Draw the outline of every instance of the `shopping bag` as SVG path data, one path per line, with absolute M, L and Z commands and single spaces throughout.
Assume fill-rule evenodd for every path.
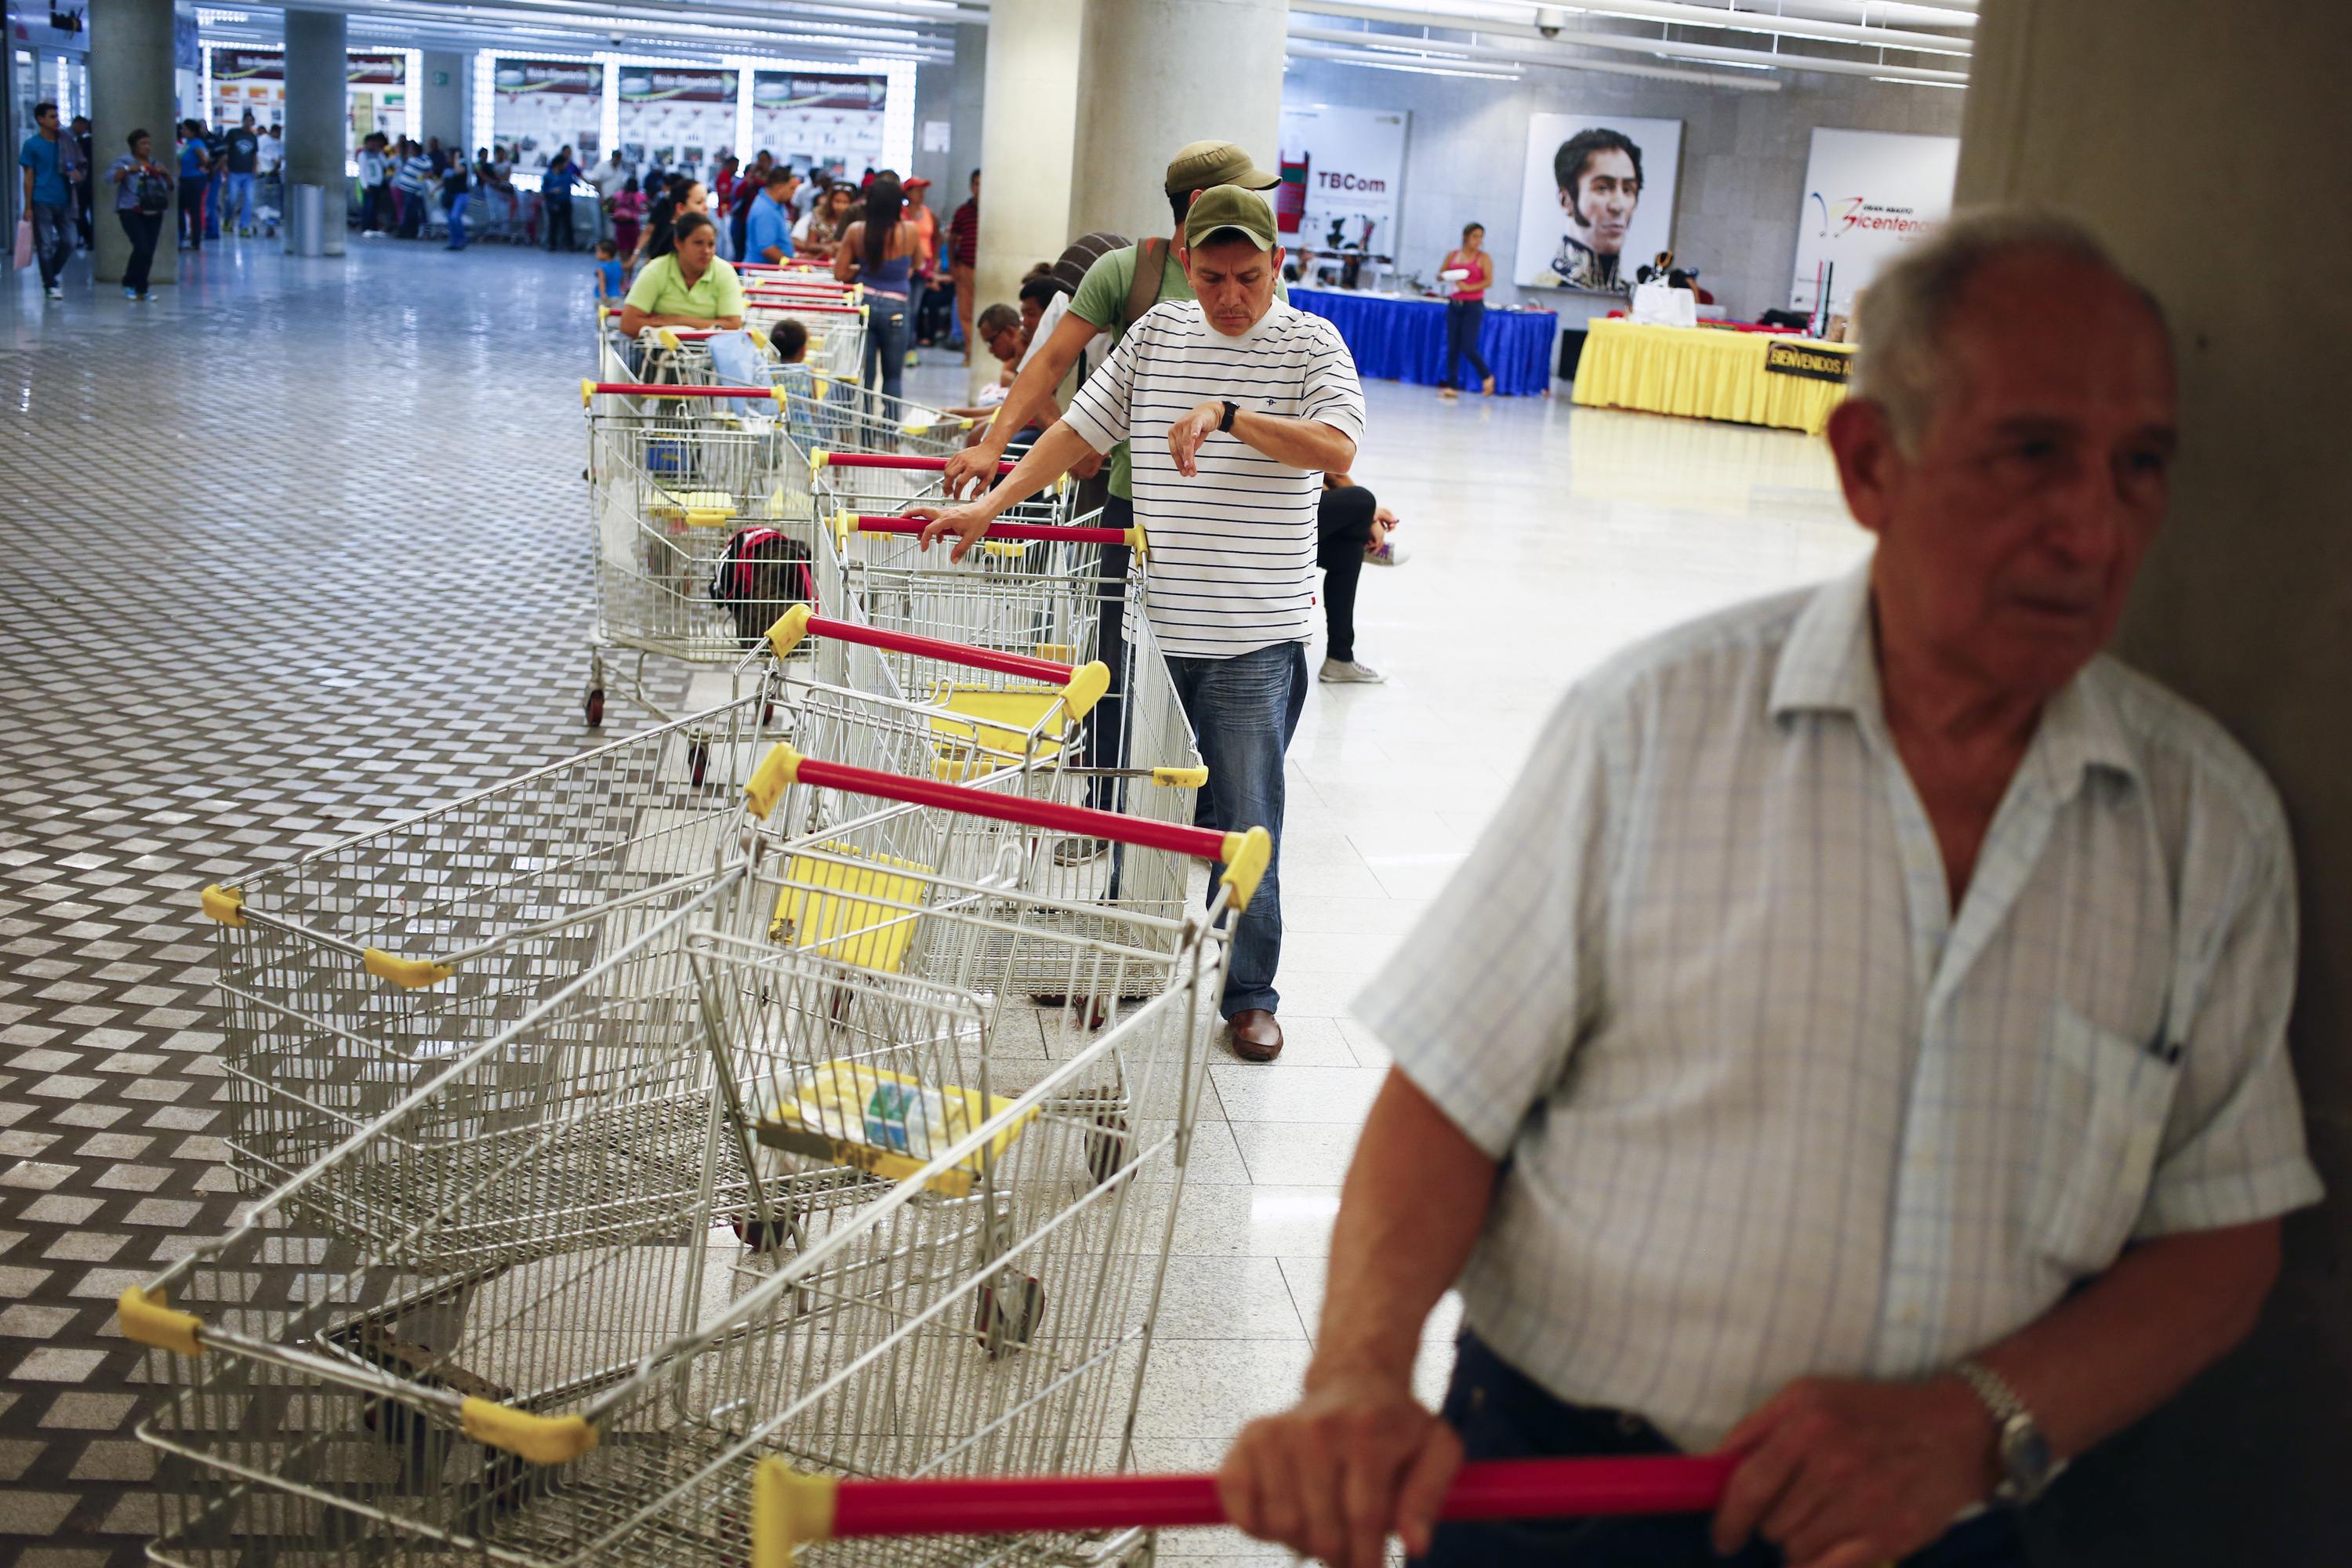
M 1638 322 L 1694 327 L 1696 323 L 1696 295 L 1688 289 L 1675 289 L 1664 280 L 1642 283 L 1635 289 L 1633 298 L 1633 319 Z
M 31 267 L 34 259 L 32 224 L 29 216 L 20 218 L 16 226 L 14 246 L 14 266 L 20 269 Z

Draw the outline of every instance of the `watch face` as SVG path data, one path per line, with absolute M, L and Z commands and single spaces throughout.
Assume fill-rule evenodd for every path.
M 2030 1419 L 2021 1417 L 2011 1421 L 2002 1434 L 2000 1447 L 2003 1471 L 2012 1486 L 2027 1500 L 2039 1493 L 2053 1476 L 2053 1457 L 2047 1438 Z

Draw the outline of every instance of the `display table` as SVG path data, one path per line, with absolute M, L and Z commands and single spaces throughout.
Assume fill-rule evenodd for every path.
M 1443 380 L 1445 341 L 1445 302 L 1420 298 L 1293 287 L 1288 295 L 1294 306 L 1333 321 L 1350 350 L 1360 378 L 1398 380 L 1433 387 Z M 1494 376 L 1497 393 L 1515 395 L 1549 395 L 1552 343 L 1558 329 L 1558 315 L 1549 311 L 1516 311 L 1488 307 L 1480 335 L 1480 350 Z M 1474 374 L 1465 357 L 1460 368 L 1465 382 Z
M 1766 359 L 1777 344 L 1822 361 L 1849 359 L 1850 349 L 1806 338 L 1714 329 L 1661 326 L 1618 319 L 1592 320 L 1573 384 L 1573 400 L 1580 405 L 1657 412 L 1819 433 L 1847 390 L 1843 382 L 1767 371 Z

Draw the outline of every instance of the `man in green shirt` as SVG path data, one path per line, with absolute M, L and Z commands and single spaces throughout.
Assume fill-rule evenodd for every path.
M 1229 142 L 1202 140 L 1181 148 L 1166 168 L 1164 189 L 1172 213 L 1172 237 L 1108 251 L 1088 268 L 1057 326 L 1027 362 L 980 442 L 950 458 L 944 475 L 946 493 L 960 496 L 974 482 L 982 491 L 995 482 L 998 464 L 1013 435 L 1034 424 L 1043 426 L 1060 384 L 1099 333 L 1110 333 L 1106 351 L 1116 348 L 1127 329 L 1161 300 L 1194 299 L 1180 251 L 1186 216 L 1198 193 L 1227 184 L 1266 192 L 1280 184 L 1279 176 L 1258 168 L 1244 149 Z M 1102 554 L 1096 656 L 1110 668 L 1110 694 L 1096 707 L 1086 746 L 1087 764 L 1100 769 L 1125 765 L 1124 597 L 1130 554 L 1125 546 L 1106 546 Z M 1124 531 L 1134 524 L 1129 450 L 1123 440 L 1105 458 L 1088 455 L 1071 468 L 1071 478 L 1091 481 L 1107 460 L 1109 471 L 1101 522 Z M 1101 840 L 1071 840 L 1056 849 L 1057 863 L 1087 858 L 1107 848 Z M 1097 781 L 1088 803 L 1103 809 L 1118 809 L 1117 784 Z M 1286 290 L 1277 279 L 1276 291 L 1286 300 Z

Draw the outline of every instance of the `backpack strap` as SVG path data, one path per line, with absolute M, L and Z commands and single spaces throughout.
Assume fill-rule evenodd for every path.
M 1158 302 L 1169 256 L 1169 245 L 1166 239 L 1154 236 L 1138 243 L 1135 270 L 1129 290 L 1119 317 L 1118 326 L 1121 335 Z

